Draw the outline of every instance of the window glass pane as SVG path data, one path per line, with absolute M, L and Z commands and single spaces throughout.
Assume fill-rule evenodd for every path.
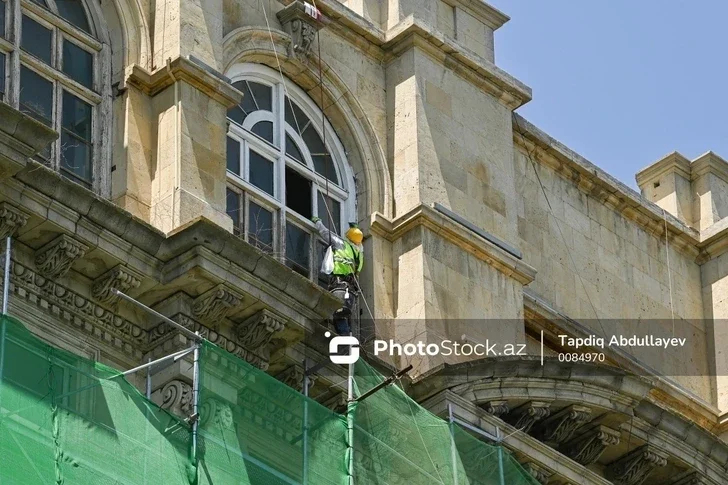
M 5 65 L 6 57 L 4 53 L 0 53 L 0 100 L 4 99 L 5 87 L 5 82 L 6 70 Z
M 62 123 L 63 129 L 69 131 L 80 138 L 86 141 L 91 141 L 92 125 L 92 106 L 66 91 L 63 91 L 63 116 Z
M 290 135 L 286 135 L 286 154 L 290 156 L 303 164 L 305 164 L 304 158 L 299 149 L 293 140 Z
M 72 79 L 89 88 L 92 89 L 93 85 L 93 58 L 92 54 L 64 39 L 63 44 L 63 72 L 69 75 Z
M 6 2 L 1 0 L 0 1 L 0 37 L 5 37 L 5 29 L 6 9 Z
M 230 216 L 233 221 L 233 227 L 235 235 L 240 235 L 241 231 L 240 230 L 243 223 L 241 207 L 241 200 L 242 198 L 240 194 L 228 188 L 226 190 L 226 213 Z
M 249 150 L 249 182 L 273 196 L 274 193 L 274 164 L 270 161 L 252 150 Z
M 285 99 L 285 121 L 299 134 L 306 130 L 306 129 L 310 123 L 309 119 L 297 105 L 290 100 L 287 96 Z
M 56 0 L 56 4 L 58 8 L 59 15 L 70 23 L 87 32 L 90 32 L 89 25 L 85 10 L 83 5 L 82 0 Z
M 25 66 L 21 66 L 20 87 L 20 110 L 47 125 L 51 126 L 52 122 L 53 90 L 53 84 Z
M 242 124 L 247 115 L 255 111 L 261 110 L 272 111 L 272 87 L 250 81 L 239 81 L 232 84 L 234 87 L 242 92 L 244 96 L 240 105 L 232 108 L 228 111 L 228 117 L 237 123 Z
M 249 203 L 248 222 L 248 241 L 253 245 L 266 252 L 272 252 L 273 248 L 273 212 L 266 209 L 251 200 Z
M 52 32 L 37 22 L 23 14 L 22 19 L 22 24 L 21 45 L 22 49 L 40 59 L 48 64 L 51 64 L 52 38 Z
M 310 235 L 305 231 L 294 224 L 288 223 L 286 226 L 286 264 L 295 271 L 309 278 L 309 267 Z
M 84 102 L 68 92 L 63 91 L 63 100 L 62 132 L 61 141 L 61 167 L 66 174 L 78 182 L 90 187 L 92 179 L 92 149 L 91 145 L 92 131 L 92 106 Z
M 320 270 L 324 255 L 329 245 L 318 240 L 316 249 L 317 255 L 316 262 L 318 270 L 318 276 L 317 281 L 319 285 L 324 288 L 328 288 L 329 281 L 330 277 L 326 274 L 321 272 Z
M 251 130 L 252 132 L 272 144 L 274 143 L 273 136 L 273 123 L 269 121 L 260 121 L 253 126 Z
M 227 170 L 237 175 L 241 175 L 240 168 L 240 155 L 241 151 L 239 142 L 229 137 L 227 139 Z
M 306 218 L 312 218 L 311 181 L 301 175 L 290 167 L 286 167 L 285 173 L 286 179 L 286 206 Z
M 340 203 L 332 198 L 326 196 L 322 193 L 318 191 L 318 217 L 320 217 L 324 225 L 329 229 L 334 231 L 337 234 L 341 234 L 341 226 L 340 228 L 341 214 Z M 330 223 L 333 218 L 333 229 L 332 228 Z
M 45 0 L 31 0 L 35 3 L 42 6 L 42 7 L 47 8 L 47 2 L 46 4 Z
M 321 138 L 313 128 L 309 127 L 301 135 L 311 155 L 316 172 L 337 184 L 338 184 L 338 178 L 330 155 Z

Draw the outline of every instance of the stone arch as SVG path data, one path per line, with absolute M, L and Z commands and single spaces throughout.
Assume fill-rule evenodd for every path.
M 354 172 L 357 188 L 358 218 L 363 227 L 368 227 L 370 213 L 379 212 L 390 218 L 393 211 L 390 174 L 387 166 L 384 151 L 365 112 L 353 94 L 333 69 L 324 62 L 321 67 L 323 78 L 323 106 L 321 106 L 321 93 L 318 89 L 319 79 L 319 67 L 313 56 L 305 61 L 287 56 L 287 51 L 290 41 L 288 34 L 278 30 L 267 31 L 251 27 L 243 27 L 228 33 L 223 44 L 225 73 L 234 64 L 247 62 L 266 65 L 276 70 L 280 69 L 285 76 L 304 90 L 324 112 L 335 129 L 345 148 L 348 161 Z
M 100 40 L 109 47 L 111 62 L 111 84 L 122 81 L 124 71 L 127 66 L 137 64 L 148 69 L 151 56 L 149 21 L 140 0 L 104 0 L 100 2 L 87 2 L 92 20 L 97 27 L 97 35 Z

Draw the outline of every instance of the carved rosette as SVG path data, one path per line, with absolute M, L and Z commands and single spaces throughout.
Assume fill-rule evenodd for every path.
M 119 297 L 112 292 L 113 288 L 127 294 L 128 290 L 139 288 L 142 276 L 122 265 L 119 265 L 114 268 L 95 280 L 92 289 L 92 296 L 99 302 L 108 304 L 116 301 Z
M 620 431 L 602 425 L 598 425 L 589 429 L 570 441 L 564 448 L 564 453 L 579 463 L 586 466 L 597 461 L 607 447 L 619 444 L 620 440 Z
M 282 25 L 284 30 L 291 36 L 291 42 L 288 54 L 290 58 L 296 55 L 300 56 L 304 58 L 310 53 L 312 45 L 318 31 L 324 27 L 329 22 L 316 8 L 311 5 L 307 7 L 303 1 L 296 0 L 278 12 L 277 16 Z
M 3 240 L 9 236 L 14 236 L 17 231 L 23 226 L 25 225 L 28 219 L 28 215 L 27 215 L 14 206 L 3 201 L 0 205 L 0 240 Z
M 161 396 L 162 402 L 160 407 L 182 417 L 187 417 L 191 415 L 193 410 L 193 395 L 191 385 L 184 381 L 175 379 L 165 384 L 161 391 Z
M 543 485 L 547 485 L 554 474 L 555 473 L 532 462 L 529 462 L 523 465 L 525 470 L 541 484 Z
M 656 468 L 666 466 L 668 456 L 649 445 L 643 445 L 615 461 L 608 466 L 606 472 L 607 478 L 612 481 L 615 485 L 639 485 L 645 481 L 650 473 Z
M 236 330 L 236 338 L 241 345 L 260 356 L 263 360 L 268 361 L 270 357 L 268 346 L 273 335 L 278 332 L 282 331 L 285 327 L 283 319 L 266 309 L 262 309 L 239 325 Z
M 591 416 L 591 409 L 587 407 L 575 405 L 571 405 L 563 409 L 554 415 L 541 422 L 536 428 L 534 434 L 540 440 L 548 444 L 557 445 L 564 442 L 570 438 L 576 430 L 590 420 Z
M 509 406 L 507 401 L 491 401 L 481 407 L 488 413 L 497 417 L 505 415 L 509 412 Z
M 35 263 L 39 273 L 48 278 L 55 279 L 63 277 L 70 269 L 73 263 L 84 256 L 86 252 L 89 248 L 83 244 L 66 235 L 61 235 L 37 251 Z
M 536 422 L 540 421 L 546 418 L 550 415 L 550 403 L 544 402 L 531 401 L 518 407 L 507 416 L 507 421 L 525 433 L 528 433 Z
M 224 318 L 239 304 L 243 297 L 239 294 L 221 284 L 204 293 L 194 300 L 192 307 L 195 317 L 202 321 L 210 323 L 217 323 Z

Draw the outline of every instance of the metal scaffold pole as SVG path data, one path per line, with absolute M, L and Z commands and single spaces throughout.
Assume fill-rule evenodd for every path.
M 10 275 L 11 253 L 11 244 L 12 240 L 10 235 L 6 238 L 5 259 L 4 269 L 3 288 L 3 295 L 2 314 L 7 316 L 8 312 L 9 297 Z
M 354 412 L 356 403 L 353 396 L 354 378 L 354 363 L 350 363 L 348 366 L 347 389 L 347 455 L 348 467 L 349 485 L 354 485 Z
M 303 383 L 304 405 L 303 428 L 303 475 L 302 479 L 303 485 L 308 485 L 308 435 L 309 431 L 308 414 L 308 403 L 310 379 L 309 378 L 307 364 L 307 360 L 304 358 L 303 365 Z
M 498 438 L 497 447 L 498 460 L 499 480 L 500 485 L 505 485 L 504 471 L 503 454 L 503 449 L 502 438 L 500 428 L 496 428 L 496 433 Z
M 449 426 L 451 437 L 451 456 L 453 471 L 453 485 L 458 485 L 458 480 L 457 451 L 455 439 L 455 425 L 452 404 L 448 402 L 448 418 Z
M 193 462 L 196 467 L 198 462 L 197 457 L 198 431 L 199 419 L 199 395 L 200 365 L 199 361 L 200 347 L 200 339 L 199 332 L 194 332 L 198 339 L 195 345 L 193 356 L 193 410 L 192 433 L 192 454 Z

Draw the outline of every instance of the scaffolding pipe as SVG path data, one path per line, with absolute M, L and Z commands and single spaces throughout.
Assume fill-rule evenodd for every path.
M 3 285 L 3 295 L 2 314 L 7 316 L 8 312 L 9 294 L 10 275 L 11 253 L 11 236 L 6 237 L 6 245 L 4 270 Z
M 451 456 L 453 471 L 453 485 L 457 485 L 458 483 L 457 451 L 455 439 L 455 425 L 452 404 L 450 402 L 447 406 L 448 410 L 448 416 L 449 426 L 451 437 Z
M 172 326 L 176 328 L 196 342 L 200 342 L 204 339 L 199 334 L 199 332 L 194 332 L 167 317 L 147 306 L 116 289 L 111 289 L 112 293 L 135 305 Z
M 199 397 L 200 363 L 199 359 L 200 349 L 200 340 L 199 332 L 194 332 L 197 339 L 193 353 L 193 410 L 192 433 L 192 446 L 193 462 L 197 467 L 197 446 L 198 436 L 199 414 Z
M 500 485 L 505 485 L 504 471 L 503 454 L 503 448 L 502 439 L 501 435 L 500 428 L 496 428 L 496 431 L 498 439 L 497 447 L 498 461 L 499 477 L 499 481 Z
M 185 349 L 152 361 L 151 360 L 147 363 L 133 368 L 126 371 L 118 375 L 127 376 L 134 373 L 151 367 L 155 365 L 170 359 L 174 359 L 176 360 L 194 351 L 194 347 L 192 348 Z M 118 377 L 119 376 L 114 376 L 110 378 Z
M 354 412 L 356 404 L 353 396 L 354 378 L 354 363 L 350 363 L 348 366 L 347 393 L 347 453 L 349 485 L 354 485 L 354 418 Z
M 151 388 L 152 384 L 151 381 L 152 371 L 151 366 L 150 366 L 147 372 L 146 381 L 146 397 L 147 399 L 151 399 Z M 151 364 L 152 360 L 150 356 L 148 359 L 148 364 Z
M 310 379 L 309 378 L 307 365 L 307 361 L 304 357 L 303 366 L 303 383 L 304 405 L 303 428 L 303 485 L 308 485 L 308 403 Z

